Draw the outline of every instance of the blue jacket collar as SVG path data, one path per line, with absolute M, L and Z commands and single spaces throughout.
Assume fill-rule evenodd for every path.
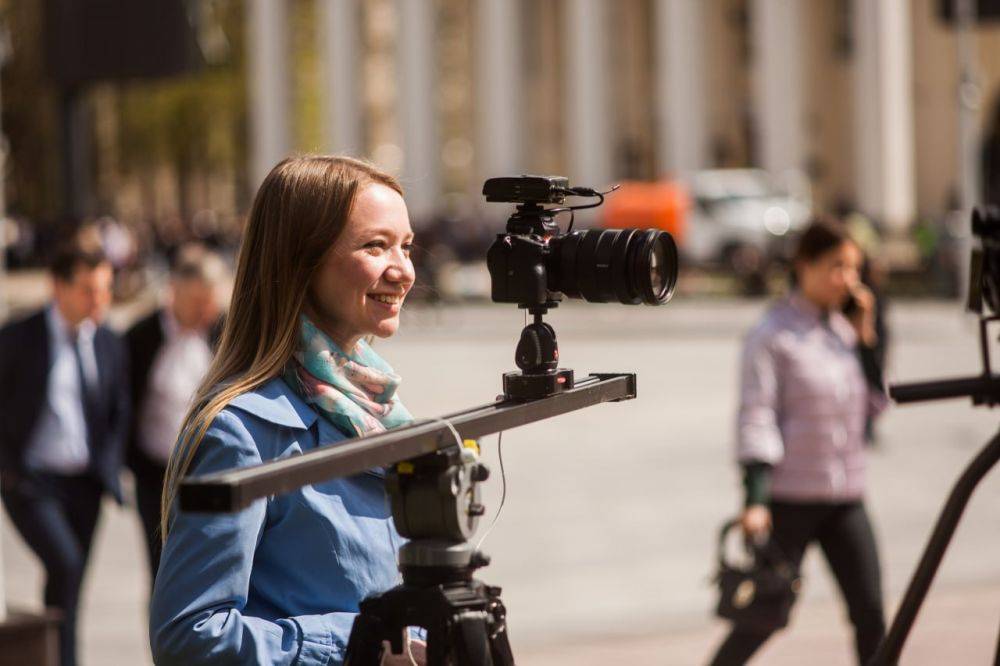
M 297 429 L 306 430 L 318 421 L 317 437 L 319 446 L 331 445 L 349 438 L 325 418 L 320 418 L 316 411 L 300 398 L 281 377 L 275 377 L 255 389 L 242 394 L 233 399 L 229 404 L 262 419 L 278 425 Z M 380 478 L 384 478 L 386 473 L 383 468 L 373 468 L 366 472 Z
M 282 426 L 299 429 L 308 429 L 318 418 L 317 413 L 294 392 L 281 377 L 275 377 L 256 388 L 232 399 L 229 404 L 267 421 Z

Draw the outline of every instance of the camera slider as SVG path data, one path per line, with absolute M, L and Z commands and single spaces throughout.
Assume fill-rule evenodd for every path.
M 427 629 L 427 666 L 508 666 L 514 663 L 506 631 L 506 610 L 500 598 L 500 589 L 474 579 L 473 572 L 490 561 L 467 542 L 485 508 L 480 504 L 477 484 L 488 478 L 488 471 L 471 447 L 459 443 L 602 403 L 627 400 L 636 397 L 635 374 L 592 374 L 559 393 L 536 399 L 504 399 L 443 417 L 320 448 L 296 456 L 182 480 L 178 501 L 182 511 L 237 512 L 259 499 L 330 479 L 358 474 L 374 467 L 392 466 L 385 481 L 397 530 L 411 540 L 399 550 L 399 566 L 404 583 L 389 591 L 362 601 L 348 645 L 347 663 L 353 666 L 377 665 L 383 640 L 388 640 L 397 654 L 401 651 L 404 627 L 419 626 Z
M 384 467 L 455 445 L 455 431 L 461 439 L 475 439 L 602 403 L 633 399 L 636 395 L 636 375 L 629 373 L 602 374 L 596 373 L 579 380 L 572 389 L 541 399 L 525 401 L 502 399 L 435 419 L 422 420 L 407 426 L 318 448 L 299 455 L 182 480 L 179 491 L 179 503 L 181 511 L 216 512 L 234 512 L 250 506 L 257 499 L 289 492 L 303 486 L 360 473 L 376 467 Z

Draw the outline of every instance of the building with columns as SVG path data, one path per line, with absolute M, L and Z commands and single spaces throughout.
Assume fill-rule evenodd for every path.
M 960 87 L 961 51 L 956 29 L 942 20 L 936 0 L 314 0 L 323 113 L 322 145 L 292 146 L 296 118 L 286 56 L 291 38 L 281 1 L 248 0 L 251 180 L 259 180 L 269 166 L 291 150 L 328 150 L 368 157 L 400 175 L 416 222 L 447 207 L 474 202 L 485 177 L 522 172 L 559 173 L 580 184 L 600 185 L 627 179 L 656 179 L 703 168 L 757 166 L 776 174 L 803 173 L 819 208 L 856 207 L 899 233 L 920 218 L 934 218 L 959 204 L 962 196 L 960 131 L 970 132 L 975 150 L 997 129 L 1000 82 L 1000 23 L 982 23 L 962 42 L 976 75 Z

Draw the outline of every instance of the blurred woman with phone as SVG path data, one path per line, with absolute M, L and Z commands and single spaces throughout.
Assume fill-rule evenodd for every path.
M 746 337 L 741 366 L 741 393 L 737 424 L 737 459 L 743 470 L 745 501 L 740 520 L 745 535 L 756 542 L 768 539 L 798 569 L 809 544 L 818 543 L 834 574 L 849 611 L 859 663 L 867 663 L 885 633 L 880 571 L 876 542 L 865 505 L 866 422 L 887 404 L 876 354 L 875 298 L 859 278 L 864 254 L 840 223 L 818 218 L 800 237 L 794 263 L 794 288 L 789 295 L 774 305 Z M 736 624 L 711 661 L 716 665 L 745 664 L 773 633 Z

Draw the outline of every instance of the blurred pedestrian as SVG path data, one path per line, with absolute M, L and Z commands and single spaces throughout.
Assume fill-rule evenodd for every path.
M 122 502 L 118 476 L 122 447 L 128 425 L 128 394 L 125 350 L 119 337 L 101 324 L 111 302 L 112 268 L 102 251 L 77 242 L 56 250 L 51 265 L 53 299 L 43 310 L 0 329 L 0 484 L 2 499 L 11 521 L 45 568 L 44 605 L 61 611 L 60 648 L 62 666 L 76 664 L 76 626 L 81 586 L 99 514 L 102 495 L 106 492 Z
M 180 249 L 171 276 L 165 304 L 132 327 L 125 335 L 130 357 L 131 388 L 134 417 L 126 453 L 126 463 L 134 475 L 137 507 L 146 537 L 151 577 L 155 577 L 161 549 L 160 524 L 160 504 L 167 462 L 192 399 L 209 367 L 221 330 L 221 290 L 225 283 L 227 269 L 222 259 L 202 246 L 191 244 Z
M 749 539 L 760 540 L 767 537 L 797 569 L 809 544 L 819 543 L 847 603 L 859 663 L 864 663 L 872 656 L 885 631 L 879 563 L 874 535 L 865 506 L 865 420 L 885 405 L 881 374 L 876 358 L 877 339 L 873 295 L 860 281 L 862 252 L 839 223 L 818 219 L 801 236 L 795 258 L 795 287 L 790 295 L 773 306 L 746 339 L 742 358 L 740 407 L 738 415 L 737 456 L 744 473 L 745 503 L 740 522 Z M 716 665 L 745 664 L 772 633 L 736 624 L 711 662 Z

